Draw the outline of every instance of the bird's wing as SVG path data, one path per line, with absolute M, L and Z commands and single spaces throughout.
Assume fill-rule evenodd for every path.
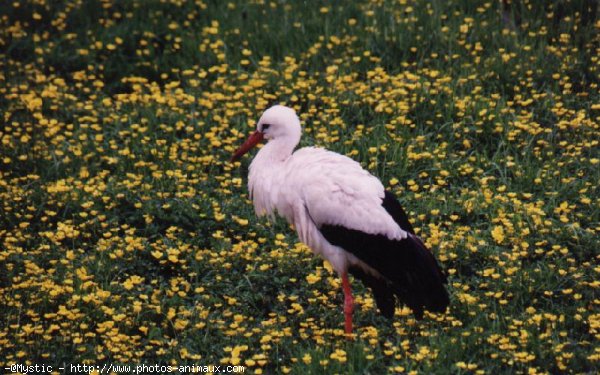
M 333 225 L 324 225 L 319 229 L 323 236 L 331 243 L 351 253 L 363 262 L 383 276 L 387 283 L 373 283 L 373 280 L 365 280 L 367 285 L 372 288 L 379 308 L 385 316 L 389 310 L 389 296 L 390 292 L 394 293 L 401 301 L 410 307 L 419 319 L 423 316 L 423 310 L 439 312 L 444 312 L 449 303 L 449 297 L 445 288 L 446 278 L 434 257 L 418 237 L 412 234 L 401 240 L 393 240 L 381 235 L 374 235 Z
M 406 216 L 399 203 L 391 193 L 386 192 L 382 205 L 398 223 L 402 227 L 407 228 L 408 236 L 402 240 L 392 239 L 380 234 L 371 234 L 337 225 L 324 225 L 319 228 L 320 232 L 328 242 L 345 250 L 379 273 L 384 278 L 385 282 L 364 276 L 354 270 L 353 274 L 360 279 L 373 290 L 378 307 L 385 316 L 389 316 L 389 310 L 391 305 L 389 296 L 391 292 L 412 309 L 418 319 L 422 318 L 424 310 L 439 312 L 444 312 L 449 303 L 449 297 L 444 286 L 447 282 L 446 277 L 433 255 L 419 238 L 414 234 Z
M 360 164 L 345 156 L 322 149 L 309 147 L 296 151 L 289 162 L 287 170 L 288 174 L 283 179 L 288 186 L 283 191 L 297 191 L 311 219 L 319 229 L 322 225 L 337 225 L 371 234 L 380 234 L 392 239 L 402 239 L 407 237 L 407 230 L 402 229 L 381 204 L 385 195 L 384 188 L 380 181 L 362 168 Z
M 349 270 L 373 289 L 378 306 L 384 315 L 388 316 L 393 313 L 393 301 L 390 297 L 391 293 L 395 294 L 414 311 L 418 318 L 422 317 L 424 309 L 432 311 L 443 312 L 450 301 L 443 285 L 446 281 L 445 276 L 431 253 L 416 235 L 401 206 L 392 194 L 386 192 L 380 181 L 360 167 L 358 163 L 344 156 L 320 149 L 306 148 L 296 152 L 284 180 L 293 185 L 287 186 L 285 190 L 292 190 L 303 203 L 306 211 L 320 233 L 328 242 L 345 250 L 379 273 L 385 280 L 378 279 L 356 267 Z

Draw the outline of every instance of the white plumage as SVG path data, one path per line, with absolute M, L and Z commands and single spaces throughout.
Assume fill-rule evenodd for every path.
M 409 292 L 398 286 L 394 275 L 395 269 L 390 273 L 386 264 L 387 259 L 396 260 L 402 257 L 400 245 L 406 242 L 420 248 L 422 244 L 412 232 L 412 228 L 401 228 L 397 217 L 393 217 L 382 204 L 386 195 L 383 185 L 378 179 L 362 168 L 360 164 L 345 156 L 319 148 L 307 147 L 293 152 L 301 137 L 300 121 L 292 109 L 284 106 L 274 106 L 264 112 L 257 124 L 257 130 L 235 153 L 233 159 L 237 159 L 264 138 L 269 141 L 257 154 L 250 165 L 248 186 L 257 216 L 273 217 L 277 214 L 287 219 L 295 228 L 301 241 L 308 245 L 313 251 L 329 261 L 333 267 L 342 277 L 345 296 L 346 332 L 351 333 L 352 298 L 347 277 L 348 270 L 354 269 L 373 288 L 379 306 L 389 304 L 394 293 L 400 297 Z M 335 236 L 330 232 L 338 229 L 345 235 L 355 236 L 365 243 L 363 247 L 375 246 L 387 248 L 385 254 L 376 249 L 373 261 L 362 250 L 343 248 L 332 243 L 336 243 Z M 407 263 L 415 261 L 425 263 L 429 261 L 426 254 L 423 260 L 415 259 L 424 254 L 411 255 L 407 253 L 411 257 Z M 411 302 L 427 307 L 426 301 Z M 324 235 L 324 229 L 328 230 L 329 236 Z M 416 279 L 409 274 L 408 280 Z M 399 265 L 399 270 L 407 265 Z M 401 215 L 405 215 L 400 207 Z
M 264 133 L 269 142 L 257 153 L 250 166 L 248 185 L 257 215 L 273 217 L 276 213 L 286 218 L 288 222 L 294 225 L 301 241 L 308 245 L 313 251 L 327 259 L 338 273 L 342 274 L 350 264 L 358 265 L 371 272 L 375 272 L 349 253 L 325 240 L 317 228 L 324 224 L 338 225 L 372 234 L 382 234 L 391 239 L 403 239 L 407 235 L 381 205 L 384 194 L 384 188 L 380 181 L 362 168 L 359 163 L 345 156 L 320 148 L 308 147 L 292 152 L 300 140 L 300 123 L 294 111 L 284 106 L 274 106 L 264 113 L 257 124 L 258 129 L 265 124 L 270 125 Z M 276 138 L 268 134 L 285 123 L 285 128 L 288 132 L 278 131 Z
M 336 271 L 341 274 L 349 265 L 348 261 L 370 270 L 363 262 L 358 263 L 351 254 L 325 240 L 317 228 L 324 224 L 338 225 L 371 234 L 382 234 L 391 239 L 401 239 L 407 236 L 381 205 L 384 194 L 384 189 L 380 181 L 366 171 L 356 162 L 344 156 L 323 149 L 310 147 L 300 149 L 282 161 L 275 163 L 267 156 L 274 150 L 267 145 L 261 149 L 251 164 L 248 183 L 255 210 L 259 216 L 277 213 L 286 218 L 288 222 L 294 225 L 301 241 L 308 245 L 313 251 L 328 260 Z

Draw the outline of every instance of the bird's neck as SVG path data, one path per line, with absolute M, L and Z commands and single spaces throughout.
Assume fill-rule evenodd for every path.
M 279 195 L 278 192 L 282 185 L 280 179 L 286 174 L 280 172 L 287 167 L 286 162 L 289 160 L 297 143 L 292 141 L 280 138 L 270 140 L 267 144 L 262 147 L 253 160 L 250 166 L 248 183 L 251 196 L 254 204 L 255 210 L 258 216 L 268 215 L 272 217 L 276 211 L 285 215 L 286 210 L 278 199 Z
M 272 139 L 261 149 L 257 155 L 257 157 L 269 163 L 285 162 L 292 154 L 295 148 L 299 141 L 289 138 L 280 138 L 278 139 Z

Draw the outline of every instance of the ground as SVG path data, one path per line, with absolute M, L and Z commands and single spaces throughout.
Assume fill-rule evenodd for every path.
M 239 1 L 68 1 L 32 0 L 0 3 L 0 202 L 0 364 L 130 364 L 246 366 L 246 373 L 530 373 L 595 373 L 600 367 L 599 233 L 600 229 L 600 80 L 598 3 L 594 1 L 439 1 L 381 0 L 349 2 Z M 392 322 L 379 316 L 369 292 L 356 283 L 355 341 L 344 339 L 340 281 L 327 264 L 312 255 L 286 224 L 255 219 L 246 188 L 248 157 L 233 165 L 229 160 L 265 108 L 274 103 L 290 105 L 300 113 L 304 134 L 302 145 L 322 146 L 350 156 L 382 180 L 404 205 L 415 227 L 447 272 L 452 303 L 446 314 L 431 314 L 416 322 L 408 309 L 398 308 Z

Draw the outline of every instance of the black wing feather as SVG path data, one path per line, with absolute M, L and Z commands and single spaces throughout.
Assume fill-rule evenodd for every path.
M 399 201 L 395 198 L 393 194 L 388 191 L 385 191 L 385 195 L 383 200 L 382 205 L 386 210 L 392 217 L 397 224 L 404 230 L 412 234 L 415 234 L 413 227 Z
M 386 280 L 379 280 L 371 275 L 351 269 L 351 273 L 362 281 L 373 290 L 378 307 L 385 316 L 390 315 L 390 305 L 389 298 L 391 294 L 395 294 L 400 300 L 411 308 L 417 318 L 421 320 L 424 310 L 444 312 L 449 303 L 449 298 L 445 288 L 446 278 L 433 255 L 416 235 L 403 209 L 391 193 L 386 192 L 382 205 L 401 227 L 410 233 L 407 238 L 400 240 L 393 240 L 383 235 L 375 235 L 337 225 L 324 225 L 320 227 L 320 231 L 329 242 L 350 252 L 362 261 L 379 272 Z

